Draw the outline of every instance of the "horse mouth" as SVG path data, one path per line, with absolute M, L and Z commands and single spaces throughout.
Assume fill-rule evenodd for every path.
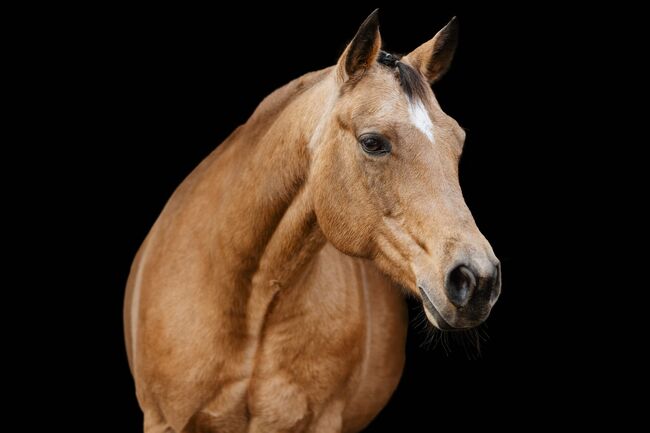
M 438 311 L 424 289 L 422 287 L 418 287 L 421 294 L 422 299 L 425 310 L 435 319 L 435 323 L 440 330 L 448 331 L 461 330 L 460 328 L 456 328 L 450 325 L 442 316 Z

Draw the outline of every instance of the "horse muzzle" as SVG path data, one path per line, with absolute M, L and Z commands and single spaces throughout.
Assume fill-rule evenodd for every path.
M 470 328 L 477 326 L 487 318 L 501 291 L 501 267 L 497 260 L 496 264 L 484 265 L 480 267 L 470 262 L 457 264 L 445 275 L 444 282 L 440 288 L 433 287 L 424 281 L 419 283 L 418 287 L 427 317 L 438 328 L 444 330 L 454 330 Z

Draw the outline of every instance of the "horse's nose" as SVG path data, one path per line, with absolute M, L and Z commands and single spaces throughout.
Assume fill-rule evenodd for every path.
M 445 286 L 448 299 L 457 307 L 463 307 L 467 305 L 472 298 L 480 298 L 487 302 L 494 303 L 500 294 L 500 264 L 492 265 L 488 271 L 483 274 L 478 274 L 472 270 L 469 265 L 461 264 L 450 271 L 447 277 Z

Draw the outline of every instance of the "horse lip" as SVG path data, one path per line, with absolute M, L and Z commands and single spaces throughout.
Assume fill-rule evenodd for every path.
M 442 330 L 455 330 L 459 329 L 450 325 L 442 316 L 438 311 L 426 292 L 421 286 L 417 286 L 420 292 L 422 297 L 424 307 L 433 315 L 436 320 L 438 327 Z

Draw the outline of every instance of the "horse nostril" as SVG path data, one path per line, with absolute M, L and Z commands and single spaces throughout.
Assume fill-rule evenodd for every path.
M 459 265 L 450 272 L 447 279 L 446 289 L 448 298 L 455 306 L 460 307 L 465 306 L 472 296 L 477 284 L 477 279 L 473 272 L 467 267 L 463 265 Z

